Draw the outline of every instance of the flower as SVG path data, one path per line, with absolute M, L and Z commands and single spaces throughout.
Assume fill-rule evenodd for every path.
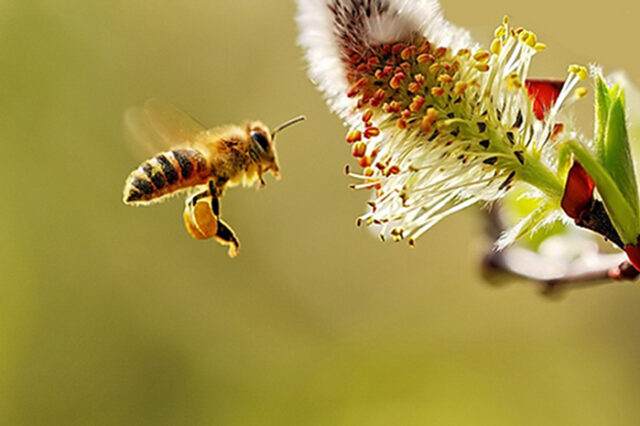
M 468 33 L 445 20 L 436 0 L 298 0 L 299 10 L 300 44 L 304 47 L 311 78 L 325 94 L 329 105 L 350 127 L 346 140 L 363 171 L 347 173 L 360 181 L 351 188 L 373 190 L 374 198 L 368 203 L 372 210 L 360 218 L 358 223 L 380 226 L 380 238 L 406 239 L 412 246 L 417 238 L 447 216 L 479 202 L 490 202 L 499 199 L 518 182 L 528 183 L 541 205 L 533 214 L 501 239 L 500 245 L 504 246 L 559 212 L 568 168 L 567 161 L 559 161 L 558 148 L 564 140 L 579 139 L 562 113 L 569 103 L 586 95 L 586 89 L 575 87 L 589 75 L 584 67 L 570 66 L 567 81 L 528 80 L 528 73 L 532 57 L 546 49 L 533 32 L 511 26 L 507 17 L 495 31 L 494 39 L 488 49 L 481 49 L 472 40 Z

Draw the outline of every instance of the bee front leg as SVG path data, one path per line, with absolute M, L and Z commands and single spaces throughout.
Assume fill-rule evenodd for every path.
M 265 187 L 266 187 L 266 182 L 264 179 L 264 171 L 262 168 L 262 166 L 258 166 L 258 173 L 257 171 L 258 176 L 258 180 L 257 189 L 261 189 Z

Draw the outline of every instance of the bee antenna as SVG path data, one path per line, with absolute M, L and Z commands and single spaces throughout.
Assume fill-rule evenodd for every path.
M 306 117 L 303 115 L 292 119 L 282 124 L 272 131 L 271 135 L 272 139 L 276 136 L 275 135 L 284 129 L 297 123 L 306 120 Z

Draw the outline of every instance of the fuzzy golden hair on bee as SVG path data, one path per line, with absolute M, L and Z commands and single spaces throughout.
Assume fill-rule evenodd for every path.
M 266 185 L 264 177 L 268 171 L 276 178 L 280 177 L 274 138 L 282 130 L 305 119 L 301 116 L 288 121 L 271 131 L 261 121 L 248 121 L 240 125 L 226 125 L 208 129 L 187 114 L 171 104 L 152 98 L 142 106 L 129 109 L 125 114 L 125 126 L 130 139 L 139 144 L 148 146 L 163 145 L 167 149 L 159 149 L 160 153 L 145 161 L 128 176 L 125 185 L 123 198 L 124 204 L 142 206 L 162 201 L 173 195 L 185 192 L 191 193 L 186 202 L 183 216 L 186 229 L 196 239 L 213 239 L 229 247 L 229 256 L 234 257 L 238 254 L 239 242 L 234 232 L 220 217 L 220 199 L 228 188 L 238 185 L 249 186 L 257 183 L 259 189 Z

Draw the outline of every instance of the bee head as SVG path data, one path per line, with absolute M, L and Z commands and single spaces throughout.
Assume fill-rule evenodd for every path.
M 257 162 L 262 165 L 264 170 L 270 170 L 276 178 L 280 177 L 275 146 L 275 138 L 278 133 L 284 129 L 294 124 L 304 120 L 305 116 L 301 116 L 283 123 L 271 132 L 266 126 L 259 122 L 254 122 L 249 124 L 248 131 L 251 140 L 252 150 L 257 158 Z
M 277 177 L 279 177 L 279 170 L 274 142 L 272 135 L 266 126 L 259 122 L 249 123 L 248 132 L 250 139 L 252 157 L 265 171 L 269 170 Z

